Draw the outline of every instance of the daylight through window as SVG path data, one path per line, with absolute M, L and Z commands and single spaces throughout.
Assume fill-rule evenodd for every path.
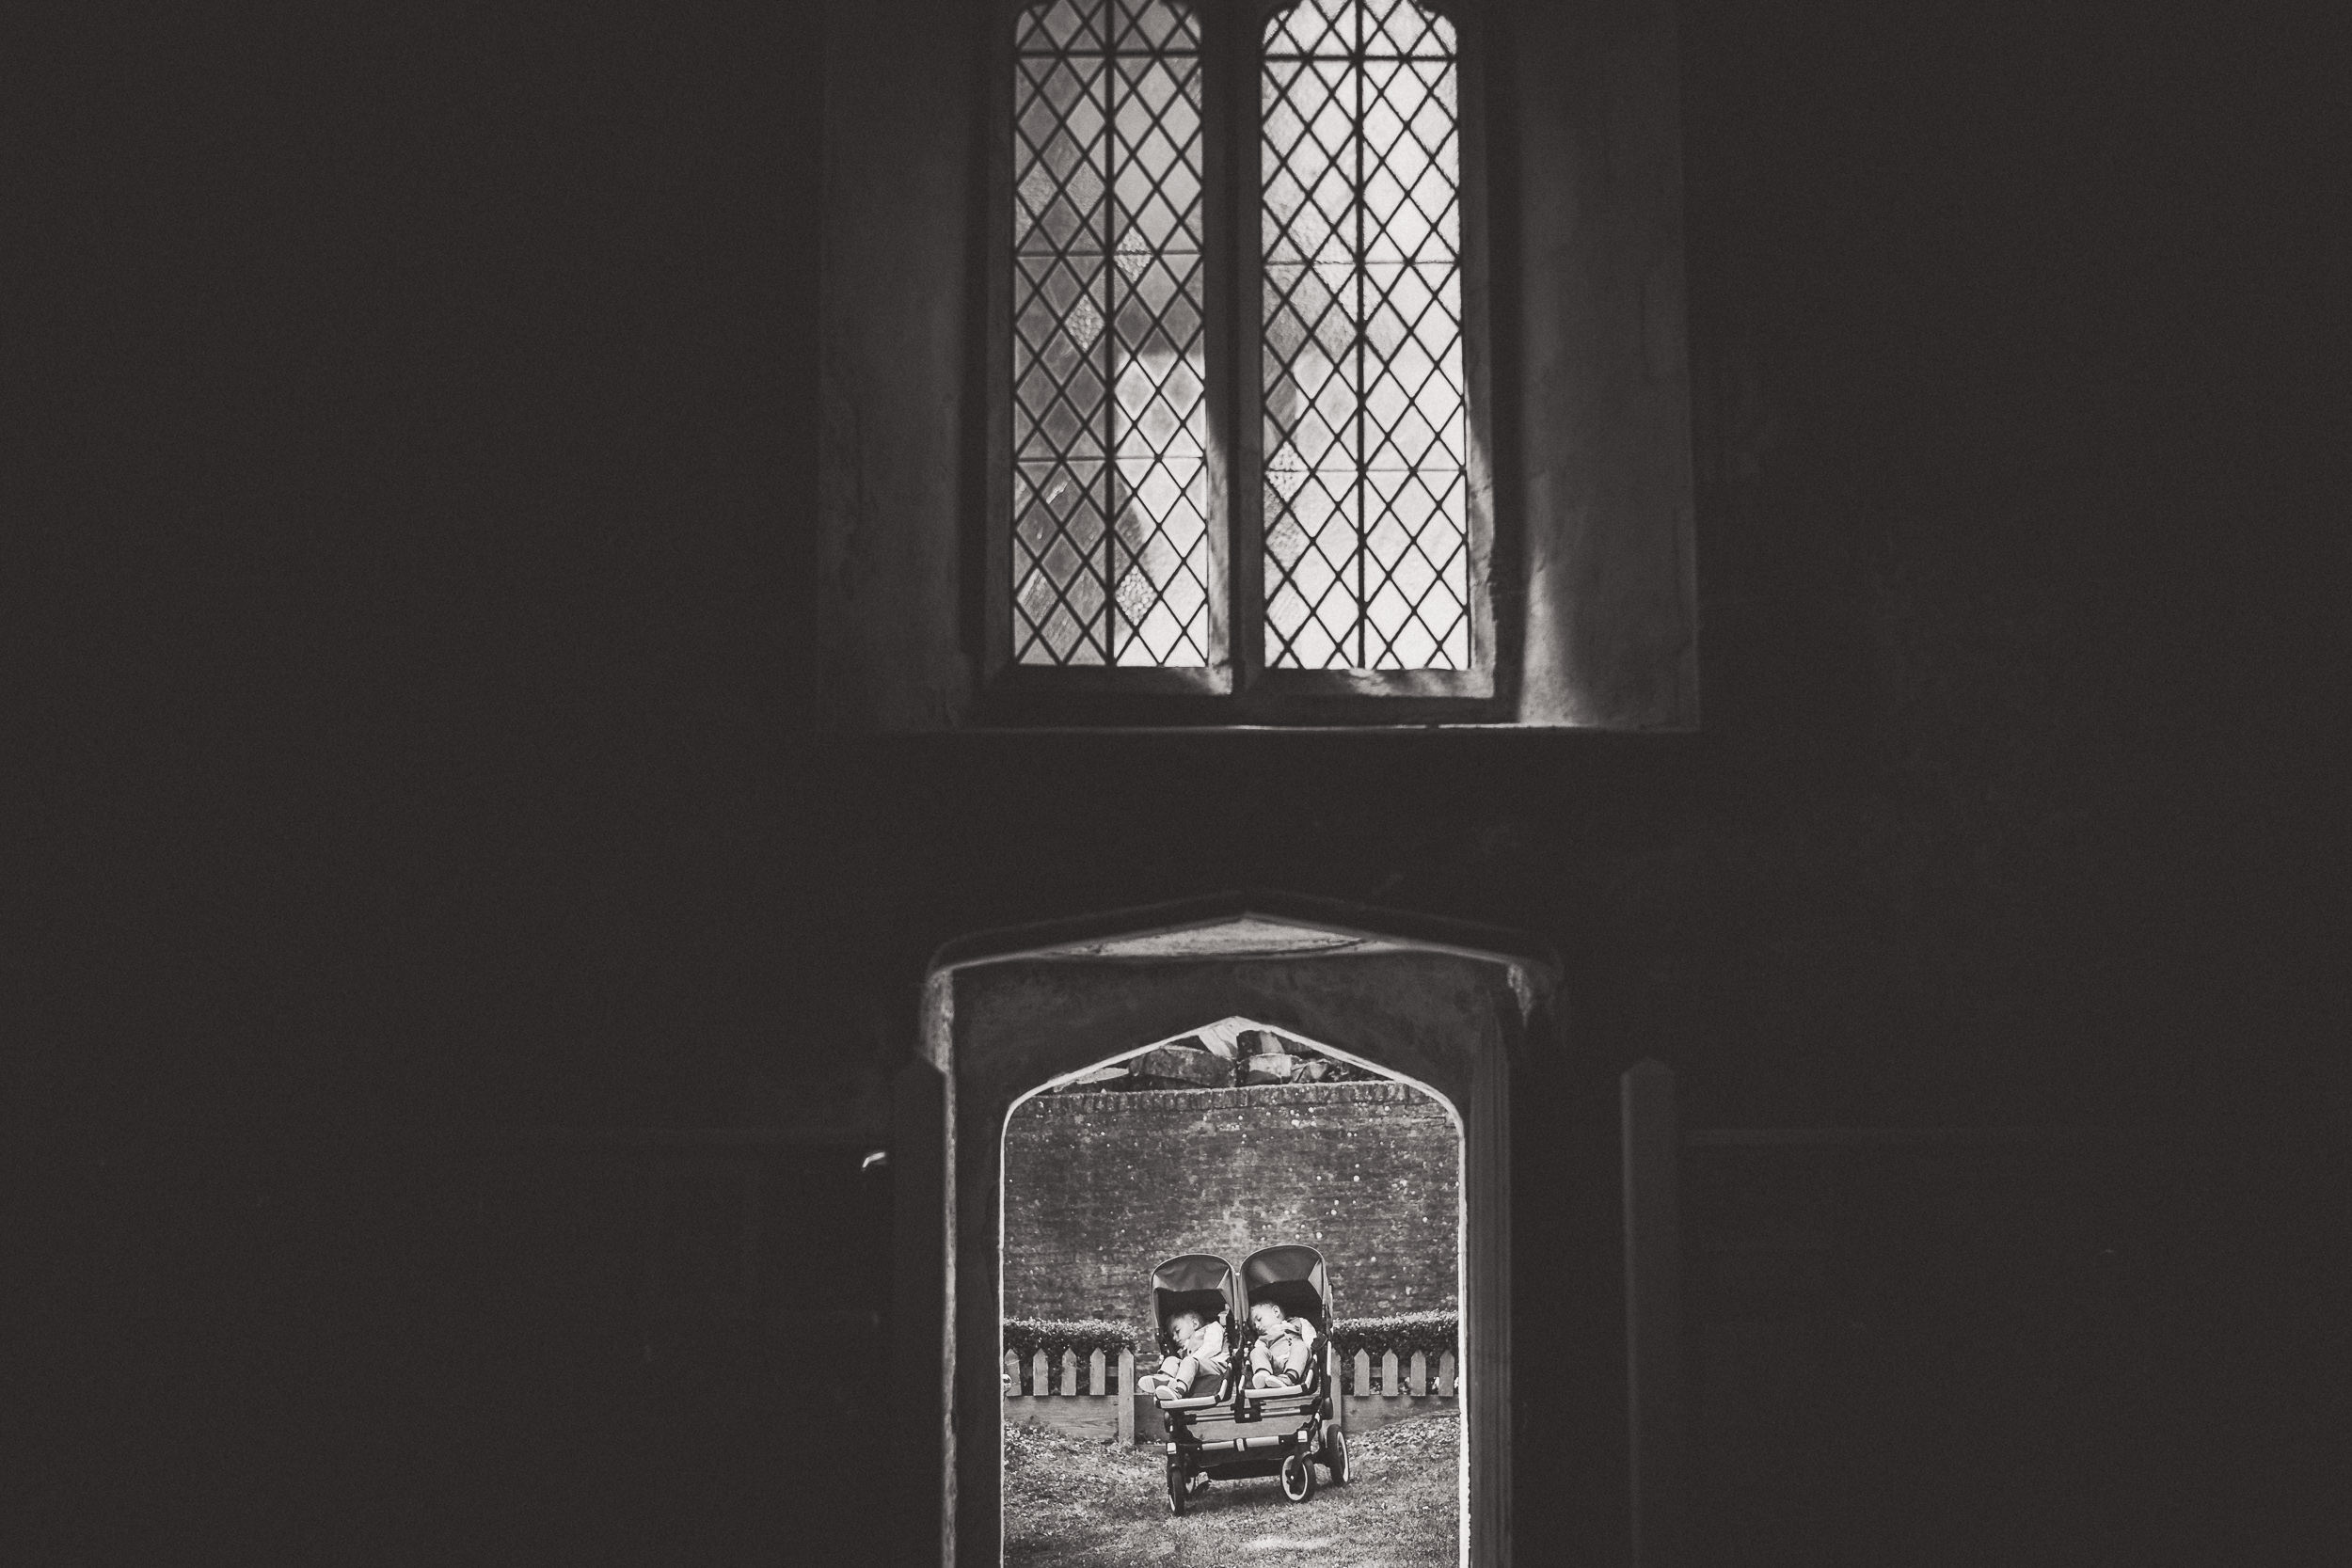
M 1025 664 L 1200 666 L 1210 662 L 1202 292 L 1201 87 L 1197 24 L 1184 10 L 1164 3 L 1061 0 L 1022 15 L 1016 40 L 1014 248 L 1014 657 Z
M 1009 483 L 1009 615 L 1011 662 L 1023 666 L 1359 673 L 1469 673 L 1479 662 L 1469 466 L 1457 47 L 1453 23 L 1407 0 L 1308 0 L 1272 14 L 1236 6 L 1230 17 L 1249 35 L 1226 47 L 1192 8 L 1166 0 L 1054 0 L 1018 12 L 1012 40 Z M 1208 167 L 1233 168 L 1234 189 L 1203 179 Z M 1233 137 L 1256 155 L 1226 160 Z
M 1455 83 L 1452 24 L 1404 0 L 1374 5 L 1309 0 L 1268 23 L 1263 62 L 1263 203 L 1266 604 L 1265 661 L 1271 668 L 1466 669 L 1470 646 Z

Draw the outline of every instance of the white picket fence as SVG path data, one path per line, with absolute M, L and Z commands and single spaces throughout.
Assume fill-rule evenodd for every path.
M 1460 1388 L 1457 1359 L 1453 1351 L 1442 1352 L 1433 1369 L 1424 1352 L 1415 1351 L 1403 1363 L 1393 1350 L 1382 1352 L 1376 1366 L 1368 1352 L 1359 1350 L 1353 1357 L 1343 1425 L 1352 1431 L 1369 1430 L 1434 1410 L 1457 1408 Z
M 1101 1349 L 1091 1352 L 1082 1366 L 1074 1353 L 1065 1348 L 1057 1365 L 1041 1350 L 1025 1361 L 1010 1350 L 1004 1354 L 1005 1418 L 1007 1426 L 1041 1426 L 1098 1438 L 1116 1436 L 1122 1444 L 1136 1441 L 1136 1358 L 1131 1351 L 1122 1350 L 1113 1363 Z
M 1102 1350 L 1095 1350 L 1082 1366 L 1072 1350 L 1064 1349 L 1057 1366 L 1042 1350 L 1035 1353 L 1025 1365 L 1015 1352 L 1006 1351 L 1003 1360 L 1007 1390 L 1031 1397 L 1104 1397 L 1115 1388 L 1121 1392 L 1133 1385 L 1135 1356 L 1131 1351 L 1120 1351 L 1115 1371 Z
M 1025 1359 L 1009 1350 L 1002 1358 L 1007 1426 L 1039 1426 L 1125 1443 L 1156 1440 L 1159 1431 L 1156 1408 L 1134 1393 L 1137 1364 L 1132 1351 L 1121 1351 L 1114 1361 L 1098 1349 L 1082 1361 L 1068 1348 L 1056 1360 L 1041 1350 Z M 1375 1362 L 1367 1351 L 1358 1351 L 1346 1371 L 1347 1396 L 1343 1422 L 1349 1430 L 1370 1430 L 1428 1411 L 1454 1408 L 1460 1394 L 1456 1356 L 1450 1351 L 1440 1354 L 1433 1367 L 1423 1351 L 1401 1359 L 1393 1350 L 1384 1351 Z

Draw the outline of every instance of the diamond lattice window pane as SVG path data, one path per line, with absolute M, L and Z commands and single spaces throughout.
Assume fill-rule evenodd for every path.
M 1262 67 L 1262 386 L 1264 452 L 1265 661 L 1270 668 L 1467 670 L 1470 660 L 1466 404 L 1461 332 L 1456 77 L 1453 24 L 1407 0 L 1306 0 L 1268 21 Z
M 1201 238 L 1201 87 L 1197 20 L 1173 0 L 1053 0 L 1022 12 L 1015 24 L 1012 250 L 1013 656 L 1020 664 L 1202 667 L 1209 663 L 1210 564 Z

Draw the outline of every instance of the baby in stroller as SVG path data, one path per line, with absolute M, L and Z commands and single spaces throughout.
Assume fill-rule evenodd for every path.
M 1250 1374 L 1247 1386 L 1252 1389 L 1298 1388 L 1306 1380 L 1312 1358 L 1313 1323 L 1309 1318 L 1290 1318 L 1274 1299 L 1260 1299 L 1250 1310 L 1255 1338 L 1249 1352 Z
M 1249 1303 L 1248 1376 L 1238 1367 L 1224 1380 L 1210 1378 L 1190 1399 L 1158 1395 L 1166 1428 L 1167 1489 L 1172 1513 L 1183 1515 L 1207 1481 L 1278 1476 L 1284 1499 L 1304 1502 L 1315 1492 L 1317 1465 L 1327 1469 L 1335 1486 L 1348 1481 L 1345 1439 L 1333 1375 L 1325 1366 L 1333 1297 L 1323 1259 L 1313 1247 L 1286 1244 L 1253 1253 L 1241 1271 L 1206 1255 L 1169 1259 L 1153 1275 L 1153 1301 L 1168 1349 L 1180 1344 L 1176 1326 L 1197 1306 L 1216 1312 L 1218 1326 L 1246 1300 Z
M 1137 1379 L 1137 1388 L 1155 1397 L 1188 1398 L 1216 1394 L 1231 1364 L 1221 1323 L 1205 1320 L 1198 1310 L 1183 1309 L 1170 1316 L 1168 1325 L 1184 1354 L 1164 1357 L 1159 1371 Z

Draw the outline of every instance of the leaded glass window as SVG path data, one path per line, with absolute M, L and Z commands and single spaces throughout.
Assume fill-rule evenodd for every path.
M 1269 668 L 1466 669 L 1470 661 L 1470 602 L 1454 40 L 1453 24 L 1406 0 L 1307 0 L 1266 23 L 1262 64 L 1263 409 L 1264 421 L 1265 662 Z
M 1014 115 L 1013 483 L 1014 658 L 1022 664 L 1204 666 L 1209 662 L 1209 561 L 1203 340 L 1200 58 L 1195 18 L 1168 0 L 1055 0 L 1023 13 L 1017 25 Z
M 992 659 L 1093 692 L 1140 679 L 1194 683 L 1133 689 L 1218 695 L 1482 697 L 1489 693 L 1484 531 L 1465 300 L 1461 65 L 1454 22 L 1414 0 L 1047 0 L 1010 10 L 1009 255 L 998 385 L 1009 392 L 999 434 Z

